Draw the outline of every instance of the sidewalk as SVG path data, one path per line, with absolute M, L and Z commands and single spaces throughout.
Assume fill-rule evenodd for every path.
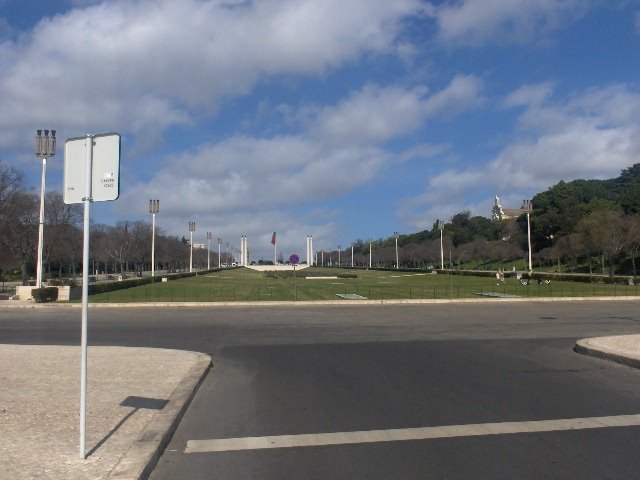
M 575 351 L 579 353 L 609 360 L 636 368 L 640 368 L 640 335 L 623 335 L 621 336 L 615 336 L 592 338 L 583 339 L 576 342 Z
M 80 347 L 15 345 L 0 345 L 0 467 L 3 478 L 20 479 L 55 479 L 78 480 L 146 478 L 177 425 L 188 404 L 211 365 L 211 357 L 200 353 L 159 349 L 112 347 L 89 347 L 86 428 L 87 460 L 81 459 L 79 450 L 80 382 Z

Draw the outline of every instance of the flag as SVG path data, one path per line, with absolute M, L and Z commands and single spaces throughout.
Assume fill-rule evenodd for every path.
M 274 245 L 276 245 L 276 232 L 274 231 L 272 236 L 271 243 Z

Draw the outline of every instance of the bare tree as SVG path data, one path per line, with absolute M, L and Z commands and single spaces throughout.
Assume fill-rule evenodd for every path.
M 7 249 L 20 265 L 22 284 L 27 285 L 29 273 L 29 266 L 34 262 L 36 253 L 38 219 L 38 211 L 39 199 L 33 194 L 24 191 L 14 193 L 11 202 L 4 211 L 2 225 L 2 232 L 0 232 L 0 243 L 2 247 Z
M 617 258 L 629 243 L 629 233 L 626 220 L 622 212 L 610 210 L 598 210 L 581 220 L 576 227 L 576 232 L 581 235 L 585 246 L 589 253 L 601 253 L 608 259 L 608 265 L 609 275 L 613 277 L 614 271 L 614 263 Z

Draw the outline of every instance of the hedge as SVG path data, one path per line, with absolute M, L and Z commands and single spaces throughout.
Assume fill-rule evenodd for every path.
M 88 291 L 89 295 L 131 288 L 154 283 L 161 282 L 163 277 L 169 280 L 178 280 L 176 279 L 191 277 L 212 272 L 219 271 L 219 269 L 211 269 L 213 270 L 194 272 L 187 272 L 151 277 L 130 279 L 126 280 L 88 285 Z
M 32 289 L 31 293 L 34 303 L 41 303 L 57 301 L 58 297 L 58 287 L 44 287 L 42 288 Z

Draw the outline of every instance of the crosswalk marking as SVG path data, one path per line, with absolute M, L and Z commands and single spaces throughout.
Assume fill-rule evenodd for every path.
M 490 423 L 379 430 L 289 435 L 197 440 L 189 440 L 184 453 L 197 453 L 304 447 L 406 441 L 509 434 L 548 432 L 635 426 L 640 426 L 640 414 L 626 415 L 533 421 Z

